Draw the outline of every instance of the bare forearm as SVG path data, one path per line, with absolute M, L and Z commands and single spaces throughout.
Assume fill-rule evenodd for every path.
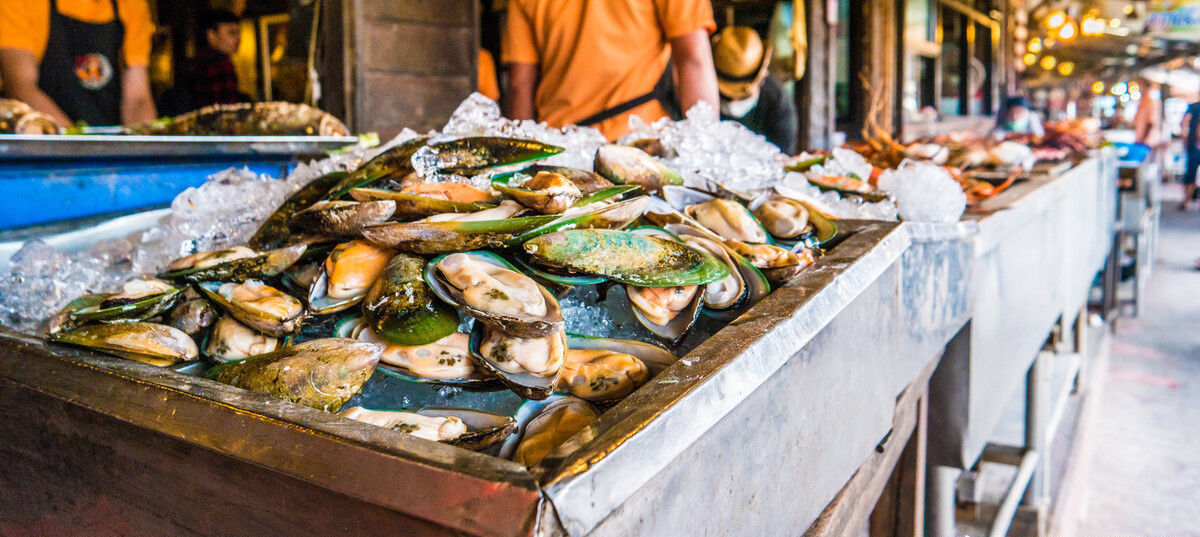
M 530 64 L 508 64 L 508 80 L 505 105 L 507 118 L 520 120 L 531 119 L 536 119 L 535 106 L 535 95 L 538 78 L 537 66 Z
M 707 34 L 704 30 L 698 30 L 692 33 L 672 39 L 672 55 L 677 75 L 679 104 L 685 112 L 701 101 L 707 102 L 715 111 L 719 105 L 716 77 Z
M 156 118 L 156 111 L 152 99 L 148 96 L 141 96 L 123 100 L 121 111 L 121 116 L 122 124 L 126 126 L 136 125 L 152 121 Z
M 150 90 L 148 72 L 145 66 L 131 66 L 126 68 L 123 74 L 121 113 L 122 124 L 128 126 L 149 122 L 156 118 L 156 112 Z
M 36 86 L 29 87 L 11 88 L 8 92 L 10 97 L 24 102 L 39 111 L 48 115 L 61 126 L 70 126 L 72 122 L 53 100 L 46 94 Z

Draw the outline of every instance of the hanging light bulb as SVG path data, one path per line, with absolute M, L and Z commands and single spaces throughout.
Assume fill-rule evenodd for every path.
M 1037 56 L 1032 53 L 1026 53 L 1023 58 L 1023 63 L 1028 66 L 1034 66 L 1037 62 Z
M 1030 40 L 1028 45 L 1027 50 L 1032 53 L 1037 53 L 1042 51 L 1042 43 L 1041 39 L 1035 37 Z
M 1104 19 L 1095 17 L 1090 15 L 1084 18 L 1080 25 L 1080 31 L 1083 36 L 1098 36 L 1103 34 L 1105 29 L 1106 24 Z
M 1078 34 L 1078 27 L 1074 21 L 1068 21 L 1058 28 L 1057 33 L 1058 39 L 1064 42 L 1071 42 Z
M 1128 85 L 1124 82 L 1116 82 L 1112 87 L 1110 91 L 1113 95 L 1117 96 L 1124 95 L 1128 89 Z
M 1095 81 L 1091 87 L 1092 92 L 1096 94 L 1100 94 L 1104 92 L 1105 84 L 1101 81 Z
M 1048 71 L 1054 69 L 1057 63 L 1057 59 L 1052 56 L 1047 56 L 1041 59 L 1040 64 L 1042 68 Z
M 1068 62 L 1062 62 L 1058 64 L 1058 71 L 1060 75 L 1065 76 L 1069 76 L 1073 73 L 1074 67 L 1073 62 L 1066 61 Z

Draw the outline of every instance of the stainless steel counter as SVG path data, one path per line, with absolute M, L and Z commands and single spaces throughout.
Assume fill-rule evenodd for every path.
M 2 134 L 0 138 L 0 162 L 25 161 L 45 161 L 49 159 L 61 159 L 93 161 L 111 159 L 131 159 L 148 158 L 157 160 L 175 157 L 197 159 L 252 155 L 267 156 L 317 155 L 354 144 L 359 140 L 352 136 L 187 136 L 99 134 L 85 135 L 32 135 Z
M 1008 404 L 1024 385 L 1026 372 L 1060 318 L 1072 319 L 1086 303 L 1087 293 L 1096 274 L 1102 268 L 1110 245 L 1115 213 L 1115 169 L 1109 156 L 1099 154 L 1058 176 L 1036 176 L 983 203 L 980 211 L 963 218 L 978 225 L 978 232 L 971 241 L 974 256 L 970 279 L 972 306 L 971 320 L 951 343 L 931 382 L 929 464 L 968 469 L 975 463 Z

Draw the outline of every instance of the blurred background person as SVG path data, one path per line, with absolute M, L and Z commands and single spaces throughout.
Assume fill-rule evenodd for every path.
M 1142 78 L 1139 83 L 1141 95 L 1134 118 L 1135 142 L 1154 148 L 1158 147 L 1162 141 L 1162 107 L 1159 97 L 1161 86 L 1155 82 Z
M 147 68 L 154 28 L 146 0 L 2 0 L 0 4 L 0 74 L 6 95 L 25 102 L 65 126 L 81 122 L 90 125 L 131 125 L 153 120 L 156 115 Z
M 612 1 L 566 0 L 509 0 L 507 8 L 507 21 L 502 43 L 502 60 L 508 71 L 506 112 L 510 118 L 542 120 L 555 127 L 574 124 L 596 127 L 611 141 L 628 132 L 629 115 L 636 115 L 649 122 L 665 117 L 676 117 L 702 100 L 715 109 L 719 106 L 709 35 L 715 28 L 710 0 L 640 0 Z
M 768 75 L 768 67 L 771 57 L 771 47 L 764 47 L 762 40 L 754 29 L 742 26 L 727 26 L 712 38 L 713 58 L 720 97 L 720 111 L 722 119 L 736 121 L 756 133 L 760 134 L 786 154 L 794 154 L 797 132 L 797 119 L 794 103 L 788 98 L 779 84 Z
M 1002 139 L 1011 135 L 1028 135 L 1039 138 L 1044 136 L 1044 130 L 1039 115 L 1033 111 L 1028 98 L 1023 96 L 1011 96 L 1006 100 L 1005 105 L 998 116 L 994 132 L 995 137 Z
M 1185 138 L 1184 148 L 1185 166 L 1181 181 L 1185 190 L 1184 197 L 1179 206 L 1180 210 L 1189 210 L 1197 189 L 1197 173 L 1200 168 L 1200 100 L 1189 105 L 1183 119 L 1183 130 Z
M 188 64 L 184 75 L 191 100 L 191 108 L 198 108 L 215 104 L 230 104 L 250 101 L 249 97 L 240 91 L 236 71 L 231 58 L 237 51 L 241 45 L 240 20 L 233 12 L 225 10 L 206 10 L 201 14 L 196 53 Z

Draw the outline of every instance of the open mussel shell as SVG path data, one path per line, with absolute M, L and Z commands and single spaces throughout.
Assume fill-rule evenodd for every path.
M 339 244 L 335 247 L 311 275 L 305 272 L 312 269 L 307 267 L 299 272 L 289 273 L 291 284 L 297 284 L 312 279 L 305 292 L 311 313 L 320 315 L 333 313 L 344 310 L 362 301 L 371 287 L 383 273 L 394 254 L 391 250 L 379 248 L 365 241 L 356 240 Z
M 664 324 L 660 324 L 648 317 L 629 295 L 631 286 L 622 287 L 619 292 L 625 293 L 635 316 L 639 323 L 656 336 L 666 341 L 673 343 L 680 341 L 695 322 L 701 313 L 706 291 L 706 286 L 700 284 L 686 306 L 679 311 Z
M 602 350 L 629 354 L 636 357 L 646 365 L 652 377 L 660 373 L 679 359 L 673 352 L 664 347 L 653 343 L 630 340 L 600 337 L 576 334 L 567 334 L 568 349 L 591 350 Z
M 586 195 L 582 197 L 573 204 L 573 207 L 585 207 L 594 203 L 611 202 L 615 202 L 619 197 L 631 192 L 638 191 L 642 188 L 636 185 L 615 185 L 617 186 L 607 187 Z
M 379 180 L 402 176 L 414 170 L 411 159 L 415 152 L 424 147 L 428 140 L 428 136 L 419 136 L 385 150 L 361 165 L 329 189 L 327 199 L 338 199 L 346 195 L 351 188 L 362 187 Z
M 755 243 L 770 243 L 773 239 L 769 233 L 745 205 L 737 201 L 721 198 L 717 198 L 705 202 L 689 205 L 683 209 L 684 214 L 724 240 L 736 240 Z
M 504 441 L 515 431 L 517 426 L 515 418 L 508 416 L 503 416 L 482 411 L 470 409 L 439 407 L 430 407 L 415 411 L 419 415 L 431 417 L 453 417 L 459 419 L 467 428 L 467 432 L 459 437 L 445 442 L 467 449 L 477 451 L 482 450 Z
M 486 169 L 520 163 L 547 157 L 563 152 L 564 148 L 540 142 L 535 140 L 501 137 L 469 137 L 432 144 L 416 152 L 427 152 L 434 157 L 438 172 L 461 175 L 474 175 Z
M 597 150 L 593 165 L 596 172 L 616 184 L 637 184 L 648 192 L 656 192 L 665 185 L 682 185 L 684 181 L 681 175 L 655 158 L 638 148 L 610 144 L 602 146 Z
M 205 336 L 202 348 L 202 354 L 214 361 L 220 363 L 244 359 L 261 354 L 272 352 L 278 348 L 280 343 L 278 339 L 260 333 L 242 324 L 230 316 L 226 315 L 221 317 L 213 326 L 212 330 Z
M 525 316 L 515 316 L 477 309 L 463 301 L 463 292 L 448 282 L 437 265 L 448 255 L 442 255 L 432 259 L 425 265 L 424 278 L 430 289 L 444 302 L 460 309 L 483 323 L 494 325 L 515 336 L 531 338 L 545 337 L 562 329 L 563 319 L 557 299 L 551 292 L 535 282 L 545 301 L 547 310 L 545 314 L 539 317 Z M 510 263 L 494 253 L 483 251 L 462 252 L 476 261 L 490 264 L 520 274 L 520 270 Z
M 184 288 L 180 287 L 173 287 L 165 292 L 141 298 L 128 302 L 122 302 L 108 307 L 107 303 L 112 302 L 114 297 L 111 296 L 99 303 L 74 310 L 68 313 L 72 321 L 81 323 L 105 321 L 109 322 L 118 321 L 142 321 L 159 315 L 171 309 L 181 298 Z
M 562 356 L 550 356 L 550 362 L 558 361 L 558 367 L 552 375 L 540 375 L 525 371 L 511 372 L 500 368 L 492 357 L 486 355 L 483 350 L 486 338 L 512 339 L 512 337 L 483 323 L 476 323 L 470 335 L 470 346 L 471 356 L 477 366 L 495 377 L 508 388 L 523 398 L 537 400 L 547 398 L 553 391 L 564 360 L 567 346 L 565 333 L 561 329 L 546 338 L 560 338 L 557 342 L 552 341 L 550 347 L 552 352 L 556 349 L 562 352 Z
M 523 233 L 553 222 L 560 217 L 556 215 L 538 215 L 494 220 L 458 222 L 457 221 L 393 223 L 365 227 L 362 234 L 375 244 L 419 255 L 436 255 L 476 249 L 505 247 Z
M 190 335 L 195 335 L 214 324 L 219 317 L 219 313 L 209 300 L 196 295 L 196 298 L 186 298 L 177 306 L 172 309 L 167 319 L 168 324 Z
M 475 212 L 495 207 L 495 203 L 481 202 L 458 202 L 421 195 L 374 188 L 355 188 L 350 190 L 349 195 L 358 201 L 385 200 L 392 201 L 395 205 L 394 218 L 400 221 L 409 221 L 439 214 L 457 213 L 462 214 Z
M 541 279 L 551 283 L 566 286 L 573 286 L 594 285 L 604 282 L 606 279 L 600 276 L 576 275 L 564 275 L 546 271 L 531 264 L 521 259 L 517 258 L 515 261 L 522 271 L 531 275 L 536 279 Z
M 777 245 L 759 244 L 749 244 L 736 241 L 728 241 L 726 245 L 743 256 L 763 274 L 772 285 L 782 285 L 815 261 L 815 248 L 802 248 L 796 251 L 790 250 Z
M 114 294 L 108 293 L 103 293 L 101 294 L 85 294 L 71 301 L 46 322 L 45 329 L 47 334 L 52 335 L 60 331 L 69 329 L 82 324 L 86 324 L 86 322 L 75 318 L 72 314 L 77 311 L 89 308 L 97 307 Z
M 747 259 L 722 241 L 716 241 L 702 231 L 687 225 L 674 224 L 666 226 L 668 230 L 677 234 L 686 242 L 703 248 L 723 261 L 730 268 L 731 276 L 736 274 L 737 284 L 741 287 L 741 291 L 737 297 L 727 297 L 718 302 L 713 295 L 721 295 L 710 284 L 705 301 L 705 312 L 716 318 L 725 319 L 735 317 L 742 311 L 765 297 L 770 291 L 770 283 L 767 277 Z
M 528 467 L 532 467 L 588 426 L 600 415 L 600 411 L 592 404 L 577 397 L 566 395 L 554 395 L 542 401 L 533 400 L 528 401 L 519 408 L 515 416 L 517 423 L 517 431 L 506 439 L 499 450 L 499 456 L 516 461 Z
M 380 224 L 391 218 L 397 206 L 393 200 L 353 201 L 336 201 L 323 201 L 295 214 L 288 222 L 289 229 L 295 232 L 330 238 L 356 238 L 361 236 L 361 229 L 368 225 Z
M 198 356 L 198 349 L 191 337 L 179 330 L 169 326 L 155 323 L 138 322 L 91 324 L 60 331 L 51 335 L 52 340 L 96 349 L 121 357 L 161 367 L 169 366 L 179 361 L 192 360 Z
M 532 165 L 517 171 L 493 175 L 491 179 L 494 184 L 509 185 L 517 174 L 533 177 L 541 172 L 549 172 L 558 174 L 565 177 L 576 185 L 582 193 L 589 194 L 610 187 L 614 186 L 612 182 L 595 172 L 574 168 L 560 166 Z
M 561 274 L 599 276 L 622 283 L 644 287 L 662 287 L 706 284 L 728 276 L 728 269 L 709 254 L 675 241 L 618 230 L 590 229 L 576 229 L 547 234 L 525 241 L 523 248 L 533 263 Z
M 887 195 L 874 189 L 864 180 L 849 176 L 833 178 L 831 177 L 810 175 L 806 177 L 809 183 L 823 191 L 833 191 L 844 197 L 850 196 L 859 197 L 868 202 L 878 202 L 888 199 Z
M 256 392 L 278 397 L 320 410 L 335 411 L 360 390 L 373 373 L 381 352 L 381 345 L 341 338 L 326 338 L 309 341 L 243 360 L 224 363 L 210 369 L 204 374 L 206 378 Z
M 381 344 L 384 348 L 377 369 L 384 374 L 412 382 L 442 385 L 474 389 L 486 388 L 497 384 L 497 379 L 475 367 L 469 375 L 459 377 L 431 376 L 414 370 L 395 361 L 391 355 L 398 350 L 394 347 L 401 347 L 386 342 L 371 330 L 361 315 L 353 315 L 338 321 L 335 325 L 334 336 Z M 403 346 L 403 351 L 416 352 L 423 346 Z M 469 360 L 469 345 L 463 348 L 463 358 Z M 427 345 L 437 345 L 437 341 Z
M 261 253 L 256 256 L 232 260 L 201 268 L 182 268 L 161 273 L 157 277 L 167 280 L 181 280 L 195 283 L 228 281 L 243 282 L 250 279 L 259 279 L 277 275 L 294 264 L 301 256 L 307 247 L 304 243 Z
M 404 254 L 395 254 L 388 263 L 383 272 L 367 292 L 362 307 L 366 322 L 378 336 L 392 344 L 408 346 L 422 345 L 436 341 L 456 331 L 460 323 L 459 315 L 453 307 L 436 299 L 434 293 L 424 279 L 425 261 L 421 258 Z
M 239 300 L 231 300 L 221 292 L 222 282 L 207 282 L 198 284 L 198 288 L 214 303 L 223 310 L 242 323 L 265 334 L 275 337 L 282 337 L 297 330 L 300 324 L 304 310 L 303 306 L 297 299 L 263 284 L 267 292 L 272 294 L 272 298 L 279 301 L 279 305 L 284 307 L 292 313 L 281 315 L 265 311 L 261 308 L 248 305 Z

